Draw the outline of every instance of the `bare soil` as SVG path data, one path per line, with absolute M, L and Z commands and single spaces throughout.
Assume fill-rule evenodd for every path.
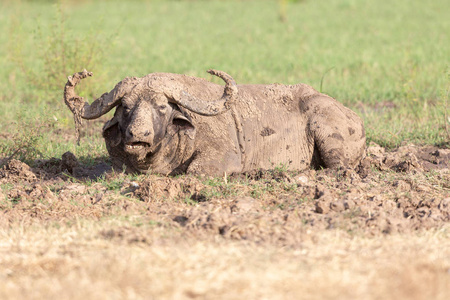
M 404 146 L 389 152 L 374 144 L 368 148 L 368 156 L 357 170 L 309 170 L 300 174 L 284 170 L 262 170 L 241 174 L 232 174 L 226 178 L 212 178 L 188 176 L 172 177 L 161 177 L 157 175 L 141 176 L 132 181 L 122 174 L 114 173 L 106 162 L 102 162 L 90 167 L 82 166 L 71 152 L 65 153 L 62 158 L 38 161 L 33 168 L 18 160 L 11 160 L 0 171 L 0 184 L 14 185 L 2 191 L 2 218 L 12 220 L 29 214 L 29 221 L 46 219 L 71 218 L 75 216 L 103 216 L 111 214 L 112 207 L 119 211 L 125 206 L 132 206 L 137 211 L 151 211 L 155 214 L 152 218 L 186 230 L 230 238 L 257 241 L 271 241 L 283 245 L 294 245 L 299 232 L 306 230 L 324 230 L 336 228 L 363 234 L 385 234 L 423 229 L 438 228 L 450 221 L 450 150 L 433 147 Z M 120 202 L 101 201 L 117 195 L 125 196 Z M 39 213 L 35 208 L 38 204 L 54 204 Z M 106 187 L 112 180 L 116 186 Z M 103 176 L 105 183 L 95 179 Z M 80 209 L 81 202 L 87 206 Z
M 399 294 L 387 292 L 390 278 L 406 269 L 402 258 L 389 250 L 377 255 L 373 244 L 381 240 L 395 242 L 379 249 L 401 247 L 410 241 L 413 248 L 403 248 L 408 259 L 419 259 L 421 246 L 428 251 L 423 264 L 433 278 L 433 297 L 445 299 L 450 293 L 444 288 L 450 281 L 450 254 L 448 233 L 450 217 L 450 150 L 429 146 L 406 145 L 391 151 L 374 144 L 368 148 L 368 155 L 356 170 L 309 170 L 301 173 L 287 171 L 280 168 L 273 170 L 260 170 L 243 174 L 233 174 L 219 178 L 187 176 L 163 177 L 156 175 L 131 176 L 112 171 L 107 161 L 100 159 L 92 166 L 85 166 L 71 153 L 64 154 L 60 160 L 55 158 L 35 162 L 32 167 L 16 160 L 8 161 L 0 170 L 0 225 L 3 256 L 0 265 L 16 275 L 2 274 L 17 284 L 29 277 L 39 278 L 40 274 L 23 266 L 31 262 L 19 257 L 21 253 L 32 253 L 31 258 L 39 254 L 19 245 L 26 234 L 22 232 L 22 239 L 10 237 L 16 229 L 39 228 L 36 236 L 52 236 L 47 228 L 63 228 L 87 235 L 63 244 L 64 252 L 60 248 L 52 270 L 42 272 L 64 277 L 72 267 L 65 259 L 90 245 L 97 250 L 123 248 L 125 252 L 136 246 L 140 249 L 162 249 L 170 255 L 175 267 L 160 271 L 166 275 L 179 269 L 181 261 L 186 262 L 191 247 L 201 252 L 194 260 L 211 260 L 211 265 L 204 265 L 204 271 L 216 275 L 220 273 L 213 262 L 230 258 L 224 249 L 235 249 L 239 263 L 245 257 L 251 266 L 240 266 L 247 272 L 254 275 L 260 272 L 258 265 L 267 267 L 275 272 L 285 270 L 286 278 L 294 276 L 288 270 L 291 263 L 288 259 L 305 259 L 317 263 L 315 253 L 322 259 L 344 252 L 350 255 L 335 268 L 342 277 L 342 269 L 359 270 L 351 260 L 350 249 L 353 242 L 363 249 L 373 251 L 373 259 L 387 259 L 397 267 L 386 273 L 375 268 L 376 273 L 387 277 L 379 286 L 385 293 L 366 294 L 370 286 L 365 282 L 366 290 L 353 290 L 353 284 L 362 285 L 358 278 L 371 278 L 359 274 L 352 283 L 345 284 L 330 277 L 331 289 L 348 288 L 340 294 L 352 298 L 366 298 L 410 296 L 411 288 Z M 144 291 L 154 297 L 209 298 L 233 297 L 221 286 L 214 288 L 211 282 L 199 289 L 190 287 L 177 294 L 177 286 L 171 286 L 170 292 L 152 289 Z M 293 298 L 306 291 L 288 281 L 282 295 Z M 333 298 L 333 293 L 326 289 L 307 293 L 323 298 Z M 371 258 L 363 258 L 359 252 L 354 256 L 355 262 L 374 266 Z M 279 263 L 267 260 L 267 251 L 284 255 Z M 255 286 L 247 285 L 243 290 L 254 291 L 266 284 L 255 279 Z M 74 255 L 80 269 L 89 272 L 80 255 Z M 239 274 L 229 287 L 239 295 Z M 414 298 L 423 299 L 430 296 L 425 288 L 421 293 L 416 293 Z M 337 248 L 324 251 L 327 239 Z M 260 262 L 252 261 L 251 252 L 259 253 Z M 417 239 L 429 233 L 433 237 L 423 242 Z M 312 284 L 318 284 L 318 278 L 303 278 Z M 53 247 L 53 242 L 38 251 L 47 251 Z M 144 292 L 137 289 L 137 298 L 145 298 Z M 199 271 L 195 280 L 209 276 Z M 304 268 L 313 268 L 314 264 L 304 261 Z M 418 267 L 420 278 L 424 275 L 422 267 Z M 216 278 L 218 284 L 231 284 Z M 209 249 L 206 254 L 198 243 Z M 267 273 L 261 280 L 271 280 Z M 116 264 L 120 257 L 109 261 Z M 78 298 L 71 294 L 65 294 L 69 298 Z M 99 247 L 99 241 L 108 244 Z M 180 258 L 181 253 L 186 253 L 186 257 Z M 321 264 L 325 269 L 331 265 Z

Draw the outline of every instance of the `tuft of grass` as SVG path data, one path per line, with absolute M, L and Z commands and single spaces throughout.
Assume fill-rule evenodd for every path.
M 23 119 L 16 124 L 16 132 L 12 134 L 10 139 L 7 142 L 0 144 L 0 152 L 5 157 L 0 165 L 0 168 L 12 159 L 17 159 L 31 165 L 35 159 L 40 158 L 44 156 L 40 149 L 41 142 L 44 138 L 45 133 L 51 125 L 53 123 L 47 119 L 39 118 L 32 119 Z

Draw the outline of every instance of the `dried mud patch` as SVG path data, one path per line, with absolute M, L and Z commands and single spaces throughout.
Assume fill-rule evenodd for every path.
M 89 167 L 82 165 L 72 153 L 65 153 L 62 158 L 36 162 L 34 168 L 13 159 L 0 169 L 0 202 L 2 223 L 64 222 L 80 218 L 96 219 L 134 216 L 142 228 L 122 229 L 117 232 L 99 232 L 104 239 L 149 243 L 148 235 L 156 229 L 161 233 L 170 228 L 189 236 L 202 237 L 207 239 L 216 237 L 296 247 L 315 232 L 327 230 L 340 230 L 352 235 L 374 236 L 395 233 L 403 233 L 442 227 L 450 221 L 450 174 L 449 170 L 450 150 L 410 145 L 389 152 L 377 145 L 371 145 L 368 149 L 368 156 L 357 170 L 310 170 L 300 173 L 283 170 L 262 170 L 220 178 L 186 176 L 174 177 L 163 177 L 155 175 L 132 176 L 108 171 L 109 166 L 103 162 Z M 134 237 L 121 231 L 134 231 Z

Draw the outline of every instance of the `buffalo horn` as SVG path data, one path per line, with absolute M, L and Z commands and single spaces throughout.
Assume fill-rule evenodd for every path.
M 237 96 L 238 91 L 237 86 L 233 78 L 225 72 L 216 70 L 208 70 L 207 72 L 211 74 L 221 78 L 226 83 L 223 96 L 219 99 L 214 101 L 206 101 L 195 97 L 184 91 L 180 92 L 180 97 L 176 99 L 170 98 L 169 97 L 169 101 L 179 105 L 193 112 L 206 116 L 211 116 L 218 115 L 225 112 L 229 110 L 234 102 Z
M 122 93 L 119 93 L 119 88 L 120 82 L 110 93 L 105 93 L 99 98 L 94 101 L 89 106 L 89 103 L 85 102 L 83 98 L 75 94 L 75 86 L 83 79 L 89 76 L 93 76 L 94 73 L 84 70 L 81 72 L 76 73 L 72 76 L 69 76 L 64 91 L 64 99 L 66 104 L 75 115 L 85 119 L 93 119 L 98 118 L 108 112 L 113 108 L 119 104 L 123 96 Z

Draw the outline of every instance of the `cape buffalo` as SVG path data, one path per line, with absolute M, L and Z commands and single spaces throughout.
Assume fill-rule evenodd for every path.
M 315 168 L 355 167 L 365 154 L 365 133 L 362 120 L 353 112 L 331 97 L 318 92 L 306 84 L 286 85 L 279 84 L 261 85 L 237 85 L 231 76 L 221 71 L 209 70 L 210 74 L 220 77 L 226 83 L 225 87 L 200 78 L 168 73 L 153 73 L 141 78 L 125 78 L 112 89 L 90 104 L 75 94 L 74 87 L 84 78 L 93 74 L 85 70 L 68 77 L 64 93 L 65 102 L 74 114 L 77 127 L 81 124 L 81 119 L 95 119 L 116 107 L 115 114 L 103 127 L 103 136 L 114 167 L 130 172 L 170 174 L 189 173 L 215 175 L 259 169 L 270 169 L 281 164 L 292 170 Z

